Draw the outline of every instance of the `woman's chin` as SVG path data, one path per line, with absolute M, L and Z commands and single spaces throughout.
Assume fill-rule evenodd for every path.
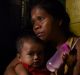
M 41 36 L 37 36 L 42 40 L 45 40 L 45 38 Z

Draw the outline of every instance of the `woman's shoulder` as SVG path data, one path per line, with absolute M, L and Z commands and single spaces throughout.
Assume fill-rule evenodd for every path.
M 77 58 L 77 61 L 80 61 L 80 37 L 73 37 L 68 41 L 71 49 L 71 52 L 75 52 L 73 53 L 76 54 Z
M 78 36 L 74 36 L 67 39 L 69 40 L 66 41 L 70 48 L 72 47 L 72 48 L 80 44 L 80 37 Z
M 80 37 L 74 37 L 74 42 L 76 42 L 76 44 L 75 47 L 77 51 L 77 57 L 76 58 L 77 58 L 77 61 L 75 67 L 74 67 L 73 75 L 80 75 Z M 77 41 L 77 42 L 76 42 Z
M 73 64 L 71 67 L 73 68 L 73 75 L 80 75 L 80 37 L 71 37 L 68 41 L 70 46 L 72 50 L 70 54 L 69 53 L 68 64 L 73 63 Z M 74 62 L 76 63 L 74 65 L 73 61 Z M 72 66 L 73 66 L 74 67 L 72 67 Z M 70 70 L 71 72 L 71 69 Z

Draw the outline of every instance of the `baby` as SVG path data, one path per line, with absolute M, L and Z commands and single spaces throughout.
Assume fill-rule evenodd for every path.
M 35 36 L 33 35 L 25 35 L 21 37 L 17 40 L 17 46 L 18 56 L 20 63 L 18 63 L 15 67 L 15 71 L 17 75 L 50 75 L 50 72 L 46 69 L 45 65 L 46 67 L 45 63 L 46 64 L 45 60 L 46 61 L 44 58 L 45 58 L 45 46 L 43 42 Z

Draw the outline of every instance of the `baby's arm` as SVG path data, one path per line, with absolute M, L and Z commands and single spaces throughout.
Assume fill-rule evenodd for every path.
M 17 64 L 15 68 L 15 73 L 16 71 L 17 75 L 29 75 L 28 71 L 24 68 L 22 64 Z

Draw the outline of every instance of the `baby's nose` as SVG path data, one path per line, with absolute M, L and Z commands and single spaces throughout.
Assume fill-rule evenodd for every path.
M 34 60 L 38 59 L 38 55 L 36 53 L 34 56 Z

